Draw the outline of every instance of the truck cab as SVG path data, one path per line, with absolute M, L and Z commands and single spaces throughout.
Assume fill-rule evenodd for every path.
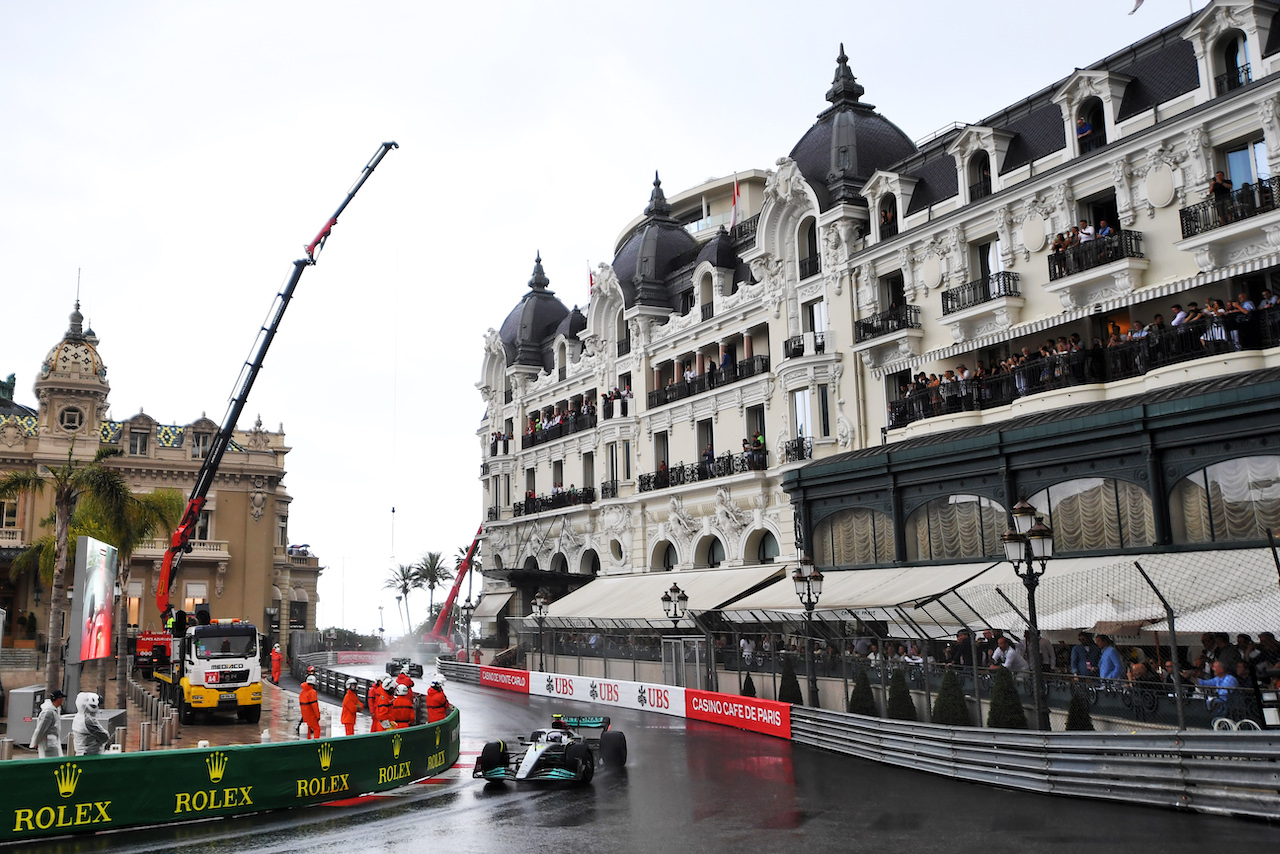
M 262 694 L 259 633 L 254 625 L 239 620 L 221 619 L 208 624 L 188 627 L 168 670 L 157 668 L 156 677 L 161 684 L 161 698 L 180 704 L 184 723 L 192 721 L 195 711 L 235 711 L 241 720 L 256 723 L 261 719 Z

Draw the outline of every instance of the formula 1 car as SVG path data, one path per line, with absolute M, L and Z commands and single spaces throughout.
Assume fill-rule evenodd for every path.
M 414 663 L 407 657 L 405 658 L 394 658 L 385 665 L 386 673 L 393 677 L 399 674 L 402 668 L 408 667 L 408 675 L 412 678 L 421 678 L 424 674 L 424 669 L 422 664 Z
M 554 715 L 552 728 L 535 730 L 527 741 L 522 739 L 517 742 L 518 750 L 512 751 L 510 742 L 494 741 L 485 745 L 474 767 L 473 777 L 490 781 L 563 781 L 586 783 L 592 781 L 598 759 L 606 766 L 621 767 L 626 764 L 627 752 L 625 734 L 611 730 L 609 717 L 587 717 Z M 578 730 L 592 731 L 586 735 Z

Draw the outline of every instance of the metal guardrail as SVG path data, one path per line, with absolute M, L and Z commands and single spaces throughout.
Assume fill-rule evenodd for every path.
M 1280 818 L 1280 732 L 1189 732 L 1137 734 L 1054 732 L 956 728 L 930 724 L 898 722 L 800 706 L 791 707 L 792 741 L 868 760 L 949 777 L 1027 791 L 1182 808 L 1200 812 Z

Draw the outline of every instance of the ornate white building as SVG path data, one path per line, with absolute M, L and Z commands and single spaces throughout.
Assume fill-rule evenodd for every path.
M 966 435 L 993 436 L 1030 418 L 1062 423 L 1086 405 L 1095 416 L 1182 388 L 1197 395 L 1226 376 L 1241 387 L 1266 381 L 1280 364 L 1280 316 L 1261 305 L 1280 259 L 1280 137 L 1280 6 L 1269 0 L 1214 0 L 1205 9 L 991 116 L 914 143 L 865 101 L 842 48 L 825 112 L 775 168 L 738 176 L 742 222 L 725 231 L 735 179 L 729 176 L 666 198 L 657 179 L 645 214 L 622 231 L 612 265 L 601 265 L 586 314 L 556 301 L 539 259 L 523 301 L 487 340 L 479 385 L 487 413 L 481 429 L 489 606 L 483 617 L 527 615 L 536 589 L 558 597 L 596 575 L 739 568 L 795 560 L 802 549 L 829 567 L 881 566 L 999 554 L 999 542 L 959 545 L 939 540 L 944 512 L 928 502 L 972 503 L 975 524 L 1001 530 L 1016 494 L 1051 488 L 1052 476 L 1010 476 L 1021 463 L 996 452 L 986 479 L 906 489 L 902 449 L 932 446 L 929 465 L 963 456 Z M 1175 543 L 1193 524 L 1174 445 L 1160 449 L 1156 427 L 1138 428 L 1130 460 L 1096 458 L 1122 480 L 1133 470 L 1131 513 L 1144 525 L 1090 547 L 1103 550 Z M 1176 305 L 1236 301 L 1241 293 L 1255 306 L 1247 318 L 1209 315 L 1173 335 Z M 1057 252 L 1054 238 L 1082 222 L 1115 232 Z M 1221 170 L 1233 185 L 1210 198 L 1210 181 Z M 1024 351 L 1032 357 L 1009 371 L 991 371 Z M 613 388 L 633 390 L 627 403 L 604 401 Z M 763 437 L 763 451 L 743 451 L 743 438 Z M 1127 335 L 1158 321 L 1147 337 Z M 925 465 L 912 484 L 931 478 Z

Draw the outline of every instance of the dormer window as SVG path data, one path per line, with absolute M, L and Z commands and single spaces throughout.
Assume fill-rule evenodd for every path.
M 979 151 L 971 157 L 968 168 L 969 190 L 969 201 L 973 202 L 991 195 L 992 189 L 990 159 L 987 151 Z
M 1080 154 L 1084 154 L 1105 146 L 1107 142 L 1105 116 L 1103 104 L 1100 98 L 1094 97 L 1088 99 L 1081 104 L 1078 111 L 1075 131 Z
M 879 238 L 884 239 L 894 236 L 898 233 L 897 210 L 897 200 L 893 194 L 888 194 L 881 199 L 879 206 Z
M 1220 96 L 1252 82 L 1251 67 L 1248 61 L 1246 36 L 1239 29 L 1224 34 L 1218 42 L 1214 52 L 1215 80 L 1214 93 Z
M 62 429 L 69 432 L 73 432 L 81 428 L 84 422 L 84 416 L 82 411 L 75 407 L 67 407 L 61 411 L 59 418 L 59 422 Z
M 149 442 L 149 432 L 131 431 L 129 441 L 129 454 L 136 456 L 145 456 L 148 454 Z
M 205 459 L 208 455 L 212 436 L 208 433 L 193 433 L 191 439 L 191 450 L 193 459 Z

